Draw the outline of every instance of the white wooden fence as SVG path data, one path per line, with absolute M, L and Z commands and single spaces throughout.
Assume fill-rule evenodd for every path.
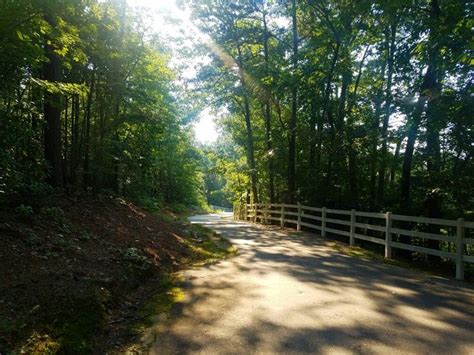
M 465 221 L 461 218 L 454 220 L 419 217 L 392 214 L 391 212 L 383 213 L 362 212 L 354 210 L 343 210 L 305 206 L 299 203 L 297 205 L 285 204 L 246 204 L 234 209 L 234 218 L 263 223 L 279 223 L 282 228 L 287 224 L 295 226 L 298 231 L 303 227 L 320 231 L 323 237 L 330 233 L 348 237 L 351 247 L 357 239 L 384 245 L 386 258 L 392 258 L 392 247 L 441 257 L 454 260 L 456 264 L 456 279 L 464 279 L 464 263 L 474 263 L 474 255 L 467 255 L 467 244 L 474 250 L 474 238 L 466 238 L 466 231 L 470 232 L 474 231 L 474 222 Z M 422 240 L 432 240 L 439 241 L 444 251 L 424 246 Z M 404 243 L 393 236 L 405 236 L 410 238 L 410 244 Z M 436 226 L 437 233 L 425 232 L 430 226 Z M 413 245 L 418 243 L 423 245 Z

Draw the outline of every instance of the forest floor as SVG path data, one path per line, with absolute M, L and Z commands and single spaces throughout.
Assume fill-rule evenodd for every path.
M 39 199 L 10 201 L 0 212 L 0 355 L 11 352 L 40 353 L 100 353 L 120 351 L 139 336 L 148 317 L 168 307 L 173 301 L 172 279 L 174 272 L 192 265 L 209 263 L 236 253 L 230 244 L 208 229 L 191 225 L 171 212 L 160 215 L 148 212 L 123 199 L 110 197 L 92 198 L 76 198 L 60 196 Z

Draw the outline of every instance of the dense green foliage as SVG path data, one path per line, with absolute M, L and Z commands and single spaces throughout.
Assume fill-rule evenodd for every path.
M 213 106 L 225 107 L 229 114 L 219 121 L 236 148 L 223 147 L 222 142 L 215 148 L 217 159 L 227 180 L 227 187 L 236 201 L 301 201 L 310 205 L 373 210 L 387 209 L 435 217 L 472 216 L 474 184 L 473 146 L 474 106 L 472 87 L 472 8 L 467 1 L 432 0 L 360 1 L 339 0 L 307 1 L 241 1 L 189 0 L 195 24 L 215 42 L 203 49 L 212 60 L 199 71 L 198 88 Z
M 0 2 L 0 81 L 0 189 L 3 197 L 13 193 L 36 192 L 52 187 L 72 192 L 83 190 L 97 192 L 105 189 L 126 195 L 167 203 L 204 204 L 203 178 L 200 172 L 200 154 L 191 144 L 191 133 L 182 119 L 181 105 L 177 100 L 180 88 L 174 85 L 174 74 L 168 67 L 169 54 L 163 49 L 158 40 L 144 30 L 142 15 L 129 8 L 125 1 L 71 0 L 42 1 L 38 0 L 6 0 Z

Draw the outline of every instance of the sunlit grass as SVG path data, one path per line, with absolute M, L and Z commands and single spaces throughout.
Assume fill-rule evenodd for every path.
M 185 302 L 186 298 L 185 290 L 178 285 L 184 280 L 182 274 L 175 273 L 164 277 L 160 281 L 160 285 L 158 291 L 141 310 L 139 319 L 131 328 L 131 332 L 138 335 L 144 333 L 146 329 L 152 326 L 158 328 L 163 327 L 174 305 Z M 196 267 L 215 263 L 229 257 L 236 255 L 238 251 L 233 245 L 210 229 L 198 224 L 190 224 L 190 235 L 182 240 L 191 253 L 185 262 L 185 267 Z

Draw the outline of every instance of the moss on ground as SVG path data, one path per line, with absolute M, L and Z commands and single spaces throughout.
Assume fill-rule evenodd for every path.
M 193 266 L 199 266 L 217 262 L 225 258 L 233 256 L 237 254 L 237 249 L 229 242 L 225 239 L 219 236 L 217 233 L 210 229 L 198 224 L 191 224 L 191 232 L 192 236 L 186 242 L 192 252 L 189 262 Z

